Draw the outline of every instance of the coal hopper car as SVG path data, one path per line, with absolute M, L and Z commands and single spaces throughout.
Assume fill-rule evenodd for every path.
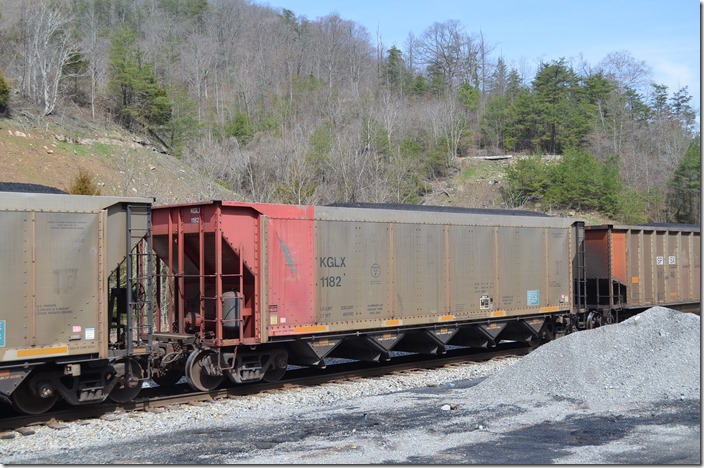
M 151 199 L 2 192 L 0 196 L 0 345 L 0 400 L 10 403 L 22 413 L 37 414 L 48 411 L 60 398 L 73 405 L 96 403 L 109 397 L 116 401 L 128 401 L 136 396 L 148 374 L 149 337 L 150 333 L 149 306 L 146 302 L 149 275 Z
M 644 309 L 658 305 L 684 311 L 699 311 L 701 298 L 701 249 L 700 226 L 674 224 L 622 225 L 609 225 L 586 226 L 586 248 L 587 306 L 592 313 L 587 322 L 597 326 L 604 322 L 616 322 Z
M 584 291 L 584 224 L 582 220 L 467 210 L 381 208 L 368 206 L 301 206 L 215 201 L 153 208 L 153 247 L 158 260 L 158 302 L 154 338 L 159 352 L 153 370 L 156 382 L 172 383 L 184 374 L 192 387 L 203 391 L 217 387 L 226 377 L 236 383 L 280 378 L 288 364 L 323 367 L 332 357 L 372 361 L 386 361 L 394 351 L 437 354 L 451 346 L 492 347 L 503 340 L 535 342 L 573 330 L 585 310 L 579 298 Z

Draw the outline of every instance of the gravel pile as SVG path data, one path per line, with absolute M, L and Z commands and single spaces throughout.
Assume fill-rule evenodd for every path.
M 645 402 L 675 399 L 700 399 L 700 317 L 661 307 L 654 307 L 619 324 L 571 334 L 542 346 L 506 371 L 491 377 L 478 386 L 473 397 L 483 399 L 500 393 L 505 400 L 514 401 L 541 396 L 548 396 L 581 402 L 594 409 L 611 408 L 615 405 L 640 406 Z
M 36 434 L 0 440 L 0 463 L 157 463 L 161 464 L 242 463 L 250 464 L 307 463 L 323 464 L 396 463 L 406 464 L 529 463 L 700 463 L 700 317 L 657 307 L 619 324 L 572 334 L 545 345 L 528 356 L 460 366 L 253 395 L 198 405 L 184 405 L 160 411 L 108 415 L 105 419 L 36 428 Z

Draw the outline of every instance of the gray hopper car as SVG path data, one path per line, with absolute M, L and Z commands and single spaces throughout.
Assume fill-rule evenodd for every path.
M 22 412 L 32 414 L 45 412 L 61 397 L 71 404 L 77 405 L 102 401 L 109 395 L 117 401 L 133 399 L 147 372 L 139 356 L 147 355 L 150 330 L 144 283 L 136 277 L 148 268 L 151 208 L 152 199 L 1 192 L 0 197 L 0 298 L 0 399 L 11 402 Z

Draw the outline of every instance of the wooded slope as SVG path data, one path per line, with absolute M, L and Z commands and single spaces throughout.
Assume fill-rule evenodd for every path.
M 364 28 L 335 14 L 313 20 L 242 0 L 81 0 L 61 2 L 7 0 L 2 5 L 0 29 L 0 110 L 31 127 L 42 128 L 47 116 L 79 115 L 95 126 L 107 120 L 148 139 L 222 187 L 259 202 L 326 203 L 337 201 L 421 203 L 434 183 L 460 171 L 460 160 L 481 155 L 559 155 L 558 163 L 535 158 L 509 166 L 501 199 L 504 206 L 597 210 L 622 222 L 653 221 L 699 222 L 699 139 L 688 89 L 671 90 L 651 81 L 649 65 L 625 51 L 615 51 L 596 64 L 558 57 L 540 64 L 535 71 L 520 71 L 495 51 L 490 38 L 468 30 L 457 20 L 431 24 L 419 37 L 410 36 L 402 49 L 373 42 Z

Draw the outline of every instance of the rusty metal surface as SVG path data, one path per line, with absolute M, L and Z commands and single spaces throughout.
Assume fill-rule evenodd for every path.
M 160 310 L 159 331 L 171 331 L 171 325 L 175 323 L 178 333 L 198 331 L 201 339 L 206 339 L 215 346 L 245 342 L 258 343 L 266 340 L 266 331 L 262 327 L 260 310 L 265 309 L 266 291 L 261 287 L 266 275 L 266 217 L 249 206 L 227 205 L 220 202 L 158 207 L 153 209 L 153 244 L 155 253 L 168 267 L 168 273 L 159 278 L 160 282 L 167 285 L 169 294 L 160 299 Z M 227 292 L 236 292 L 244 297 L 239 323 L 223 323 L 222 295 Z
M 653 305 L 669 305 L 701 302 L 701 258 L 700 231 L 697 226 L 681 225 L 661 225 L 621 226 L 605 225 L 587 227 L 587 276 L 590 281 L 604 280 L 609 281 L 611 288 L 625 288 L 626 307 L 645 307 Z

